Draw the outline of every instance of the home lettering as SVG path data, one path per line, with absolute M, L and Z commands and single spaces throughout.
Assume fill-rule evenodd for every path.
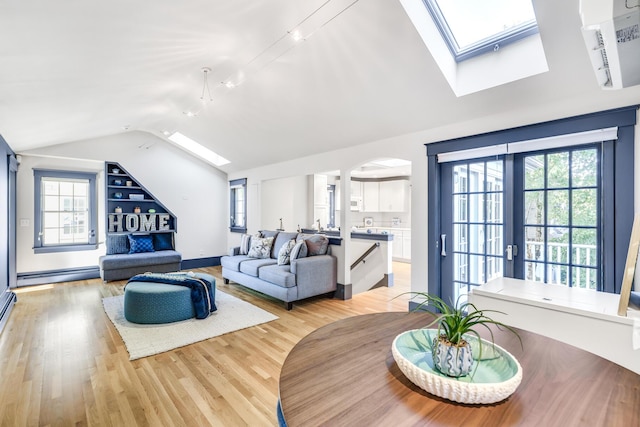
M 118 232 L 157 231 L 170 231 L 170 226 L 169 224 L 170 214 L 108 214 L 108 227 L 110 233 Z

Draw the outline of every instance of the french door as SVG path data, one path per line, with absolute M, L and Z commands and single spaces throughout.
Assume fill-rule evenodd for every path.
M 465 160 L 440 164 L 439 175 L 441 202 L 440 229 L 441 291 L 446 300 L 463 302 L 471 289 L 497 277 L 505 276 L 591 289 L 600 289 L 602 273 L 600 268 L 602 255 L 601 240 L 601 148 L 599 144 L 530 153 L 502 155 L 489 158 Z

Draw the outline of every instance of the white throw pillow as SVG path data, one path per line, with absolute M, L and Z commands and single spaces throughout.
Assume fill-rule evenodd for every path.
M 251 245 L 250 249 L 248 253 L 248 257 L 255 258 L 266 259 L 270 258 L 272 245 L 273 245 L 274 237 L 264 238 L 260 238 L 252 237 L 251 240 Z
M 277 265 L 285 265 L 290 264 L 290 255 L 292 251 L 296 244 L 296 242 L 293 238 L 286 243 L 282 245 L 279 251 Z
M 241 237 L 240 247 L 239 254 L 242 255 L 247 255 L 251 246 L 251 238 L 252 236 L 248 234 L 243 234 Z

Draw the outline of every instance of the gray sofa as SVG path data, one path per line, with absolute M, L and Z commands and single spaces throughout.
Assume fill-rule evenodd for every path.
M 111 234 L 106 237 L 107 254 L 99 258 L 100 276 L 105 281 L 128 279 L 135 275 L 147 272 L 162 273 L 178 271 L 181 269 L 181 254 L 174 250 L 174 242 L 173 233 L 157 233 L 150 236 L 154 246 L 143 252 L 130 253 L 131 249 L 128 234 Z
M 328 294 L 332 296 L 336 289 L 337 283 L 337 260 L 330 253 L 327 236 L 320 237 L 293 232 L 261 231 L 261 236 L 274 238 L 269 258 L 255 258 L 245 254 L 240 254 L 240 247 L 231 248 L 229 256 L 221 257 L 222 275 L 225 283 L 232 281 L 285 302 L 288 310 L 292 310 L 293 302 L 319 295 Z M 309 256 L 302 257 L 295 259 L 290 259 L 289 264 L 278 265 L 278 256 L 282 247 L 293 239 L 297 242 L 304 241 L 308 246 Z M 326 252 L 322 254 L 317 254 L 318 243 L 320 238 L 327 239 L 324 248 Z M 315 243 L 316 250 L 311 249 Z

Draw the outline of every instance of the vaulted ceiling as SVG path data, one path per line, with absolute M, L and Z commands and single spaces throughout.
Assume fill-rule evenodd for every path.
M 457 137 L 478 131 L 471 124 L 490 117 L 499 126 L 496 117 L 518 113 L 517 125 L 637 103 L 640 99 L 640 87 L 605 92 L 597 86 L 582 37 L 578 0 L 533 0 L 550 72 L 459 98 L 453 93 L 398 0 L 233 0 L 155 0 L 91 2 L 76 0 L 25 0 L 0 2 L 0 133 L 16 151 L 140 130 L 165 138 L 162 131 L 178 131 L 200 142 L 231 161 L 223 170 L 238 170 L 405 134 L 460 123 Z M 209 67 L 208 81 L 213 101 L 202 103 L 203 67 Z M 304 40 L 297 42 L 287 33 L 300 28 Z M 188 117 L 184 112 L 200 110 L 196 117 Z M 228 89 L 226 82 L 238 85 Z

